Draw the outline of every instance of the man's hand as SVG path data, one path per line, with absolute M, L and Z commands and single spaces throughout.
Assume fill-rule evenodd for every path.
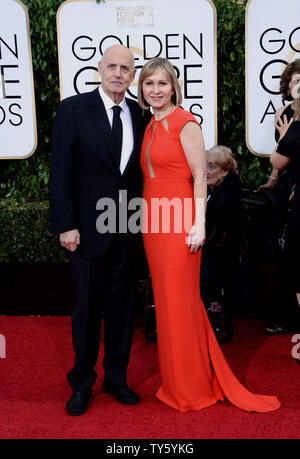
M 72 252 L 74 252 L 77 248 L 80 243 L 80 235 L 77 229 L 68 231 L 65 232 L 60 234 L 60 242 L 62 246 L 63 247 Z

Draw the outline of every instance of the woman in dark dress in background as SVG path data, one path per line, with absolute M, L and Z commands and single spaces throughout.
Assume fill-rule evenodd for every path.
M 264 188 L 273 190 L 275 195 L 277 204 L 276 206 L 273 232 L 274 244 L 275 266 L 275 281 L 273 319 L 274 322 L 266 328 L 265 333 L 269 335 L 275 335 L 289 332 L 294 326 L 300 316 L 295 298 L 294 293 L 289 290 L 289 284 L 287 276 L 286 226 L 290 209 L 290 194 L 295 182 L 294 173 L 293 169 L 289 163 L 285 168 L 279 170 L 274 166 L 266 184 L 259 187 L 258 191 Z M 295 109 L 295 101 L 292 95 L 293 88 L 299 82 L 300 76 L 300 59 L 296 59 L 285 67 L 280 80 L 280 91 L 283 100 L 292 101 L 289 105 L 280 107 L 276 112 L 275 117 L 275 139 L 278 143 L 280 136 L 280 130 L 283 123 L 287 123 L 294 117 Z
M 280 79 L 280 94 L 282 95 L 282 99 L 285 101 L 292 102 L 287 105 L 284 105 L 277 110 L 275 114 L 275 118 L 274 122 L 278 127 L 280 120 L 283 122 L 285 118 L 288 122 L 294 115 L 295 103 L 292 96 L 292 91 L 293 87 L 297 84 L 300 73 L 300 59 L 296 59 L 285 67 Z M 265 188 L 271 190 L 273 189 L 275 185 L 280 185 L 281 179 L 285 174 L 285 170 L 279 170 L 273 166 L 273 168 L 267 182 L 259 187 L 257 191 Z M 275 136 L 276 144 L 279 140 L 280 134 L 276 128 L 275 130 Z
M 281 123 L 280 138 L 279 142 L 271 156 L 271 162 L 273 166 L 279 170 L 285 169 L 289 166 L 293 173 L 295 181 L 294 189 L 290 197 L 291 205 L 291 211 L 288 219 L 287 234 L 288 273 L 290 285 L 296 295 L 298 304 L 300 307 L 300 215 L 300 125 L 300 79 L 293 91 L 295 100 L 295 108 L 294 119 Z M 298 325 L 300 327 L 300 322 Z

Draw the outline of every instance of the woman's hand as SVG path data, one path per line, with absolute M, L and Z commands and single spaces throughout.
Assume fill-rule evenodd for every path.
M 269 177 L 268 181 L 264 184 L 260 185 L 255 191 L 255 193 L 257 193 L 263 190 L 270 190 L 272 191 L 275 186 L 277 183 L 277 182 L 273 176 L 271 177 Z
M 280 140 L 284 137 L 287 131 L 291 124 L 294 120 L 293 116 L 288 123 L 287 118 L 285 114 L 283 117 L 283 121 L 279 116 L 277 123 L 276 122 L 275 127 L 278 131 L 280 135 Z
M 195 225 L 193 225 L 190 230 L 186 239 L 186 243 L 190 249 L 190 253 L 195 253 L 204 245 L 205 239 L 205 227 L 204 225 L 200 228 Z

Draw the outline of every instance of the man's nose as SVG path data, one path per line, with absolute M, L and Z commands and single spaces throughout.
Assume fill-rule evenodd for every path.
M 121 75 L 121 68 L 120 66 L 116 66 L 114 73 L 114 75 L 120 77 Z

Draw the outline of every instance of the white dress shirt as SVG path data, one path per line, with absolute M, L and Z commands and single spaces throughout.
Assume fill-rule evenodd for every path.
M 120 171 L 122 175 L 123 173 L 133 150 L 134 142 L 133 134 L 132 121 L 129 107 L 127 106 L 125 96 L 119 104 L 118 104 L 121 108 L 120 117 L 122 121 L 123 129 L 123 136 L 121 156 L 120 167 Z M 105 107 L 110 125 L 112 128 L 113 116 L 113 112 L 112 108 L 115 104 L 105 93 L 100 84 L 99 88 L 99 92 Z

